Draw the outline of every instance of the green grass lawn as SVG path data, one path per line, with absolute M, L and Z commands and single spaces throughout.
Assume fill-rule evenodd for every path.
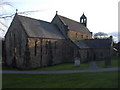
M 33 70 L 39 70 L 37 71 L 44 70 L 79 70 L 88 69 L 89 67 L 89 63 L 83 63 L 79 66 L 81 67 L 76 67 L 75 68 L 74 63 L 64 63 L 66 64 L 61 64 L 53 66 L 44 67 L 35 69 Z M 120 66 L 120 63 L 118 66 L 118 61 L 120 61 L 120 57 L 113 57 L 111 61 L 111 65 L 106 67 L 105 64 L 105 62 L 103 61 L 97 61 L 98 66 L 102 68 L 112 67 L 116 67 Z M 1 68 L 4 70 L 16 70 L 18 69 L 10 67 L 4 66 Z
M 37 70 L 79 70 L 88 69 L 89 67 L 89 63 L 83 63 L 79 66 L 81 67 L 75 67 L 73 63 L 68 63 L 66 64 L 62 64 L 49 67 L 45 67 L 36 69 Z M 98 66 L 102 68 L 107 68 L 116 67 L 120 66 L 119 64 L 118 66 L 118 60 L 120 60 L 120 57 L 113 57 L 111 60 L 111 65 L 109 66 L 105 66 L 105 62 L 103 61 L 97 61 Z
M 75 67 L 73 63 L 64 63 L 66 64 L 53 65 L 55 66 L 42 67 L 35 69 L 31 69 L 34 70 L 38 70 L 36 71 L 45 70 L 78 70 L 87 69 L 89 66 L 89 64 L 85 63 L 81 64 L 80 67 Z M 4 66 L 3 65 L 2 70 L 19 70 L 17 69 L 12 67 Z
M 120 57 L 113 57 L 111 60 L 111 65 L 110 66 L 105 66 L 105 62 L 103 61 L 99 61 L 97 62 L 99 67 L 103 68 L 107 68 L 108 67 L 108 68 L 115 67 L 120 67 L 120 64 L 118 64 L 120 61 Z
M 2 70 L 19 70 L 17 69 L 12 67 L 6 66 L 2 66 Z
M 5 88 L 118 88 L 118 73 L 117 71 L 114 71 L 110 72 L 100 72 L 86 73 L 82 73 L 66 74 L 47 74 L 49 75 L 43 74 L 3 74 L 2 87 Z
M 61 64 L 53 66 L 40 68 L 36 69 L 37 70 L 79 70 L 88 69 L 89 65 L 90 64 L 84 63 L 79 66 L 81 67 L 75 67 L 73 63 L 67 63 L 65 64 Z
M 83 73 L 65 74 L 51 74 L 47 75 L 43 74 L 3 74 L 2 79 L 3 88 L 117 88 L 118 86 L 118 79 L 120 80 L 118 77 L 118 73 L 117 71 L 113 71 L 111 72 L 101 72 Z M 74 67 L 74 64 L 70 63 L 66 63 L 66 64 L 55 65 L 55 66 L 40 68 L 36 69 L 34 69 L 39 71 L 42 70 L 75 70 L 86 69 L 90 66 L 89 65 L 88 63 L 84 63 L 79 67 Z M 107 66 L 110 67 L 117 67 L 118 65 L 118 60 L 120 60 L 120 58 L 116 57 L 113 57 L 112 59 L 111 66 Z M 96 63 L 98 63 L 100 67 L 105 67 L 104 65 L 104 61 L 100 61 Z M 3 67 L 3 70 L 18 70 L 13 68 L 7 67 Z

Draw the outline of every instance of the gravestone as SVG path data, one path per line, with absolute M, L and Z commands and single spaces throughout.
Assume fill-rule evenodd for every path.
M 105 66 L 107 66 L 111 65 L 111 58 L 106 58 L 105 61 Z
M 80 58 L 76 57 L 74 61 L 74 66 L 79 67 L 80 65 Z
M 98 66 L 96 61 L 92 61 L 90 62 L 89 63 L 89 69 L 99 69 L 101 67 Z

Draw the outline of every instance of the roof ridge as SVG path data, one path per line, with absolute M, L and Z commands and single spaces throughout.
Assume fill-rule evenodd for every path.
M 52 23 L 50 22 L 38 19 L 33 18 L 31 17 L 20 15 L 17 14 L 18 17 L 21 17 L 31 19 L 44 22 L 48 23 Z
M 54 24 L 51 23 L 46 21 L 36 19 L 29 17 L 18 15 L 17 16 L 17 17 L 21 24 L 24 29 L 24 30 L 28 36 L 29 37 L 33 37 L 31 38 L 35 37 L 39 38 L 37 37 L 42 38 L 49 38 L 53 39 L 51 38 L 56 39 L 65 39 L 65 38 Z
M 68 25 L 69 29 L 79 31 L 77 32 L 90 33 L 89 29 L 83 25 L 79 22 L 72 19 L 70 19 L 66 17 L 59 15 L 58 16 L 61 20 L 64 24 L 65 22 L 65 25 Z
M 66 19 L 70 20 L 77 23 L 78 24 L 79 24 L 83 27 L 89 29 L 83 25 L 79 22 L 72 19 L 68 18 L 64 16 L 58 15 L 59 16 Z M 62 21 L 64 22 L 63 19 Z
M 76 22 L 80 24 L 79 22 L 72 19 L 68 18 L 64 16 L 58 15 L 59 16 L 70 20 Z M 81 25 L 82 25 L 82 24 L 81 23 Z
M 65 25 L 66 25 L 65 22 L 59 17 L 64 17 L 57 14 L 60 19 L 63 23 Z

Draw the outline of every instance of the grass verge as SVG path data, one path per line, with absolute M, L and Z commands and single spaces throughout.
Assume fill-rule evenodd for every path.
M 118 72 L 116 71 L 112 71 L 110 72 L 102 72 L 86 73 L 88 72 L 84 73 L 80 73 L 68 74 L 3 74 L 2 87 L 5 88 L 118 88 Z
M 82 70 L 90 68 L 89 67 L 89 63 L 83 63 L 79 66 L 81 67 L 75 67 L 73 63 L 64 63 L 66 64 L 61 64 L 53 66 L 44 67 L 40 68 L 42 67 L 35 69 L 34 70 L 42 71 L 40 70 Z M 120 68 L 120 64 L 117 63 L 120 61 L 120 57 L 113 57 L 111 61 L 111 65 L 109 66 L 105 66 L 105 62 L 103 61 L 97 61 L 98 66 L 102 68 L 106 68 L 117 67 L 119 66 Z M 2 70 L 18 70 L 18 69 L 6 66 L 4 66 L 3 65 Z
M 97 63 L 99 67 L 104 68 L 119 67 L 120 67 L 119 61 L 120 63 L 120 57 L 112 57 L 111 61 L 111 65 L 109 66 L 105 66 L 105 61 L 104 60 L 102 61 L 98 61 Z
M 53 66 L 46 67 L 35 69 L 38 70 L 79 70 L 88 69 L 89 65 L 90 64 L 84 63 L 79 66 L 81 67 L 75 67 L 73 63 L 67 63 L 65 64 L 61 64 Z

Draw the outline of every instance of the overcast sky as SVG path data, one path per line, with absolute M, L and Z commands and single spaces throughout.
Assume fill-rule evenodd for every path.
M 118 1 L 120 0 L 1 0 L 5 2 L 10 2 L 10 4 L 15 8 L 13 8 L 9 6 L 4 7 L 4 11 L 0 11 L 3 13 L 15 13 L 15 9 L 18 9 L 18 12 L 28 11 L 39 10 L 41 11 L 33 13 L 27 16 L 31 17 L 47 21 L 51 21 L 55 15 L 56 11 L 58 11 L 58 14 L 69 18 L 75 20 L 79 22 L 80 21 L 80 17 L 83 13 L 86 15 L 88 23 L 87 22 L 87 27 L 88 27 L 90 31 L 95 33 L 98 32 L 103 32 L 107 33 L 114 32 L 118 32 Z

